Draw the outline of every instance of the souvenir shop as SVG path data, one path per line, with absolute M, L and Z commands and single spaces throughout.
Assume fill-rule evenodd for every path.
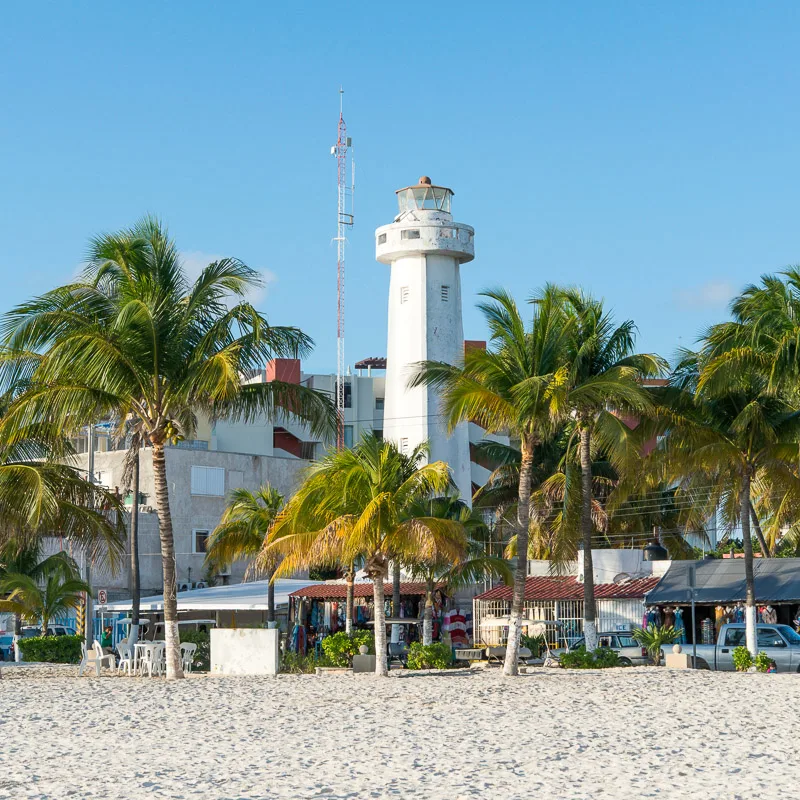
M 646 597 L 643 625 L 672 625 L 685 631 L 680 643 L 714 644 L 723 624 L 745 622 L 745 593 L 744 563 L 742 559 L 706 559 L 698 562 L 674 561 L 659 583 Z M 754 575 L 758 623 L 790 625 L 796 629 L 800 628 L 800 559 L 758 559 L 754 563 Z M 689 590 L 690 570 L 691 564 L 695 564 L 695 627 L 693 632 Z
M 292 593 L 289 598 L 289 648 L 294 652 L 306 653 L 326 636 L 345 629 L 347 587 L 344 582 L 331 582 L 304 587 Z M 471 613 L 455 607 L 442 588 L 437 588 L 434 593 L 433 626 L 433 641 L 440 641 L 444 634 L 449 634 L 452 644 L 464 646 L 468 644 L 471 627 Z M 371 581 L 357 581 L 354 586 L 353 626 L 355 630 L 372 630 L 374 617 L 373 585 Z M 425 605 L 425 584 L 421 582 L 402 582 L 401 587 L 399 618 L 419 623 L 422 619 Z M 423 633 L 421 624 L 399 625 L 399 641 L 408 644 L 419 639 Z M 392 585 L 387 582 L 384 586 L 385 596 L 384 617 L 392 618 Z

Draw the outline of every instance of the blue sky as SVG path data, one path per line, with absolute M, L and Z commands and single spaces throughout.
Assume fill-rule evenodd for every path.
M 318 342 L 308 367 L 323 371 L 335 369 L 335 162 L 329 151 L 336 138 L 339 84 L 345 86 L 345 113 L 357 160 L 356 227 L 352 230 L 347 273 L 347 361 L 385 353 L 388 268 L 374 261 L 373 231 L 395 214 L 394 190 L 425 174 L 455 190 L 455 218 L 476 227 L 476 260 L 463 268 L 465 336 L 480 339 L 485 332 L 473 305 L 481 288 L 504 285 L 522 301 L 546 281 L 577 284 L 605 298 L 618 317 L 638 322 L 641 348 L 668 355 L 724 315 L 730 295 L 761 274 L 800 261 L 797 221 L 800 5 L 793 2 L 754 3 L 707 2 L 348 4 L 344 15 L 331 3 L 277 4 L 258 2 L 20 3 L 5 5 L 0 30 L 0 269 L 4 308 L 71 278 L 92 234 L 128 225 L 148 211 L 166 220 L 191 266 L 214 255 L 237 255 L 270 278 L 260 304 L 273 323 L 299 325 Z

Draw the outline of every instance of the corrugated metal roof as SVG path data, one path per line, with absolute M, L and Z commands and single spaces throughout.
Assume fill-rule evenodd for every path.
M 289 596 L 319 599 L 346 599 L 347 584 L 339 582 L 335 583 L 324 583 L 307 586 L 292 592 Z M 401 595 L 424 595 L 426 590 L 425 582 L 401 582 Z M 354 597 L 373 597 L 373 583 L 369 582 L 355 582 L 354 587 Z M 387 597 L 391 596 L 393 588 L 391 583 L 384 583 L 384 591 Z
M 695 600 L 699 603 L 731 603 L 745 600 L 745 565 L 742 559 L 709 559 L 694 562 L 686 561 L 675 561 L 658 584 L 647 596 L 646 601 L 651 604 L 688 603 L 688 577 L 690 564 L 696 564 L 696 589 Z M 800 558 L 767 558 L 753 561 L 756 602 L 788 603 L 800 601 Z
M 583 585 L 573 576 L 566 577 L 530 577 L 526 579 L 525 600 L 583 600 Z M 595 595 L 597 599 L 630 599 L 643 598 L 646 593 L 654 588 L 659 581 L 658 577 L 646 577 L 618 583 L 595 584 Z M 512 587 L 503 585 L 477 596 L 478 600 L 512 600 Z

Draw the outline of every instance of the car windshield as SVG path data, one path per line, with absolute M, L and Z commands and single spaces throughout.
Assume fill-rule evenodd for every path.
M 777 629 L 790 644 L 795 646 L 800 645 L 800 635 L 788 625 L 777 625 Z

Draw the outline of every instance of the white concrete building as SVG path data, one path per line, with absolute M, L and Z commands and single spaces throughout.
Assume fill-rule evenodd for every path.
M 396 441 L 401 449 L 409 452 L 424 440 L 430 442 L 430 461 L 442 460 L 449 464 L 462 498 L 469 502 L 472 495 L 468 424 L 463 422 L 450 436 L 441 417 L 437 392 L 429 387 L 408 388 L 408 383 L 417 362 L 430 360 L 456 364 L 462 359 L 464 345 L 460 273 L 460 265 L 474 259 L 474 228 L 454 221 L 451 212 L 452 190 L 432 185 L 429 178 L 422 177 L 418 184 L 398 191 L 399 212 L 393 223 L 378 228 L 376 232 L 376 259 L 391 266 L 388 312 L 388 331 L 384 437 Z

